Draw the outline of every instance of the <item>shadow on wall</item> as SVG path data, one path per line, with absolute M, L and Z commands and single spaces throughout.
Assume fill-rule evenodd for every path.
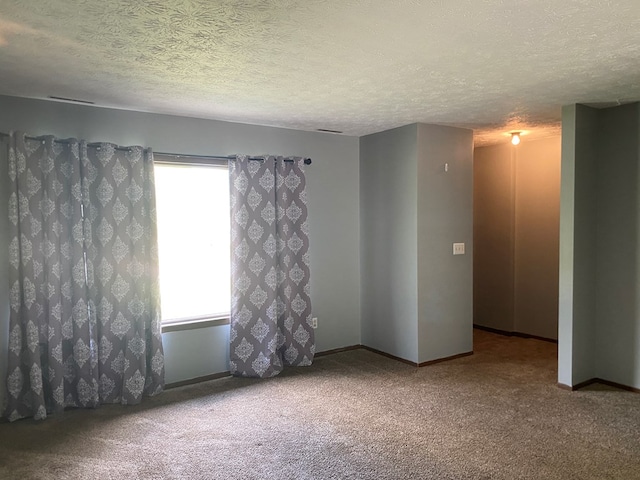
M 596 193 L 597 210 L 596 229 L 596 336 L 596 377 L 640 388 L 640 361 L 638 349 L 640 314 L 639 303 L 640 299 L 639 284 L 640 258 L 639 251 L 640 207 L 638 165 L 640 158 L 640 103 L 605 109 L 598 111 L 598 147 Z

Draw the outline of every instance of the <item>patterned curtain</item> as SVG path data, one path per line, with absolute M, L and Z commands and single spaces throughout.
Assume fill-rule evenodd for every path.
M 74 139 L 59 141 L 47 136 L 36 140 L 12 133 L 9 140 L 9 172 L 11 183 L 9 204 L 10 234 L 10 323 L 7 385 L 9 394 L 6 415 L 10 420 L 31 416 L 41 419 L 66 407 L 93 407 L 106 402 L 139 403 L 143 394 L 155 394 L 163 389 L 164 367 L 160 325 L 152 154 L 139 147 L 118 148 L 111 144 L 89 145 Z
M 285 365 L 303 366 L 312 364 L 315 349 L 314 332 L 311 326 L 311 308 L 309 278 L 309 247 L 304 167 L 303 159 L 268 156 L 260 160 L 240 156 L 229 162 L 231 195 L 232 293 L 230 341 L 230 372 L 236 376 L 269 377 L 277 375 Z

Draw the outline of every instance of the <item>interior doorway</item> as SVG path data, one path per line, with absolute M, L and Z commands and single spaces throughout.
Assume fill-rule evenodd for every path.
M 508 143 L 474 148 L 474 274 L 473 278 L 474 326 L 508 334 L 535 337 L 557 341 L 558 325 L 558 280 L 561 135 L 532 140 L 524 136 L 519 146 Z

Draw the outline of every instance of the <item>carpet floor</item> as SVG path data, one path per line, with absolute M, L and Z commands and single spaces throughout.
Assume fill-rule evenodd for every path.
M 0 479 L 458 479 L 640 479 L 640 395 L 596 384 L 575 393 L 556 387 L 557 345 L 542 341 L 501 336 L 476 330 L 474 334 L 474 355 L 418 369 L 365 350 L 355 350 L 317 358 L 312 367 L 287 369 L 281 376 L 266 381 L 228 378 L 172 389 L 137 406 L 106 405 L 94 410 L 72 410 L 40 422 L 29 420 L 0 424 Z

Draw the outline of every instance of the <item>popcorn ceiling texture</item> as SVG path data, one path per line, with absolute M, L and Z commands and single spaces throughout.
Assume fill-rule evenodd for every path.
M 40 98 L 52 95 L 93 101 L 102 106 L 311 130 L 326 128 L 358 136 L 416 122 L 452 125 L 475 129 L 477 145 L 507 141 L 506 130 L 529 130 L 532 137 L 558 133 L 562 105 L 573 103 L 626 102 L 640 99 L 640 1 L 575 0 L 488 1 L 287 0 L 2 0 L 0 15 L 0 94 Z

